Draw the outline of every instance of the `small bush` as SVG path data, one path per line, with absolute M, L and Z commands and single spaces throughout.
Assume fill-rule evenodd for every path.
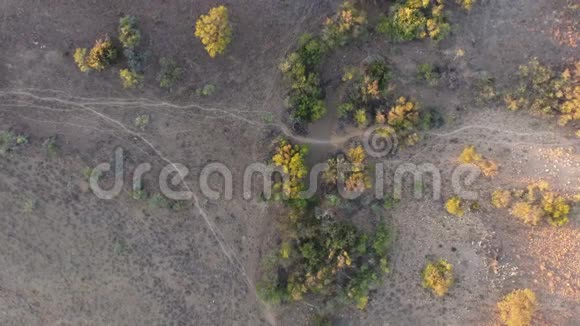
M 127 64 L 130 70 L 134 72 L 142 73 L 144 69 L 145 62 L 149 56 L 150 52 L 141 53 L 132 48 L 126 48 L 122 51 L 124 55 L 127 60 Z
M 570 206 L 567 202 L 562 196 L 552 192 L 548 192 L 543 194 L 541 206 L 548 218 L 548 222 L 555 226 L 561 226 L 569 222 L 568 215 L 570 211 Z
M 141 34 L 137 27 L 137 19 L 133 16 L 128 15 L 120 18 L 119 25 L 118 29 L 119 39 L 125 48 L 134 48 L 140 44 L 141 38 Z
M 0 155 L 4 155 L 10 151 L 11 150 L 12 150 L 15 144 L 15 137 L 13 133 L 9 131 L 3 131 L 1 132 L 0 133 Z
M 343 172 L 341 167 L 345 162 L 344 158 L 340 157 L 336 157 L 328 160 L 329 168 L 325 171 L 324 171 L 322 176 L 325 183 L 329 185 L 333 185 L 333 186 L 337 185 L 337 182 L 339 179 L 344 180 Z
M 160 87 L 168 89 L 172 88 L 176 82 L 180 79 L 182 74 L 182 70 L 173 59 L 162 57 L 159 61 L 161 68 L 157 78 Z
M 131 88 L 135 88 L 141 85 L 143 81 L 143 76 L 135 72 L 128 69 L 122 69 L 119 73 L 120 79 L 121 77 L 123 87 L 127 89 Z
M 463 9 L 468 10 L 468 11 L 471 10 L 473 5 L 476 0 L 456 0 L 456 3 L 460 5 Z
M 150 121 L 150 117 L 148 114 L 144 114 L 136 117 L 134 123 L 135 126 L 140 129 L 143 130 L 149 125 Z
M 351 114 L 354 110 L 354 105 L 351 103 L 344 103 L 340 105 L 338 109 L 339 111 L 339 117 L 343 118 L 346 117 Z
M 97 40 L 86 59 L 86 65 L 92 69 L 97 71 L 101 71 L 111 64 L 116 60 L 118 54 L 116 49 L 107 36 L 106 38 Z
M 54 137 L 48 137 L 43 143 L 43 147 L 45 148 L 47 156 L 50 158 L 54 158 L 58 153 L 59 148 L 56 142 L 56 138 Z
M 508 294 L 497 304 L 500 314 L 500 319 L 508 326 L 527 326 L 531 325 L 532 318 L 536 309 L 537 304 L 536 301 L 536 297 L 533 291 L 529 289 L 518 289 L 520 290 L 515 290 Z
M 441 113 L 435 108 L 429 108 L 420 112 L 420 119 L 419 123 L 420 129 L 424 130 L 428 130 L 441 127 L 445 122 L 443 117 Z
M 354 118 L 356 122 L 358 127 L 362 128 L 366 127 L 367 123 L 366 111 L 363 109 L 358 109 L 360 110 L 356 110 Z
M 89 51 L 85 48 L 76 48 L 73 56 L 74 60 L 78 67 L 81 72 L 87 72 L 91 70 L 91 68 L 87 65 L 86 60 L 87 51 Z
M 491 202 L 494 207 L 499 208 L 506 208 L 510 205 L 511 201 L 511 193 L 510 191 L 498 189 L 492 193 L 492 197 Z
M 449 198 L 445 204 L 445 207 L 447 211 L 447 212 L 453 215 L 458 216 L 460 217 L 464 215 L 464 210 L 462 207 L 462 203 L 463 205 L 461 198 L 460 198 L 456 196 Z
M 171 202 L 171 201 L 164 196 L 158 193 L 157 193 L 150 197 L 150 198 L 148 202 L 149 207 L 152 208 L 159 208 L 166 209 L 171 208 L 172 203 Z
M 195 93 L 199 96 L 207 97 L 212 95 L 216 90 L 216 86 L 212 84 L 207 84 L 202 87 L 203 88 L 198 88 Z
M 420 64 L 417 69 L 417 76 L 420 80 L 424 80 L 431 86 L 436 86 L 438 85 L 439 77 L 439 73 L 438 73 L 436 68 L 431 64 L 426 63 L 424 64 Z
M 514 216 L 522 220 L 525 224 L 537 225 L 541 220 L 543 216 L 543 212 L 541 208 L 526 202 L 517 202 L 511 207 L 510 213 Z
M 347 158 L 349 162 L 352 166 L 350 171 L 348 173 L 345 183 L 345 188 L 349 191 L 362 192 L 367 189 L 371 187 L 370 179 L 365 172 L 366 166 L 365 162 L 366 156 L 364 149 L 361 145 L 357 145 L 350 148 L 347 152 Z
M 22 206 L 22 210 L 25 214 L 29 214 L 33 213 L 37 206 L 37 203 L 35 199 L 28 198 L 24 200 Z
M 354 7 L 354 5 L 349 1 L 345 1 L 340 8 L 338 12 L 334 17 L 330 17 L 325 21 L 322 33 L 322 40 L 331 48 L 345 45 L 349 40 L 357 38 L 364 32 L 367 21 L 365 12 Z
M 441 259 L 436 262 L 432 263 L 428 263 L 422 272 L 422 277 L 423 281 L 422 284 L 424 288 L 431 289 L 434 294 L 438 296 L 442 296 L 446 294 L 451 286 L 452 286 L 454 281 L 453 274 L 453 266 L 444 259 Z
M 477 166 L 481 170 L 484 175 L 489 177 L 493 176 L 497 174 L 498 168 L 497 164 L 491 160 L 486 160 L 478 153 L 476 151 L 474 146 L 471 145 L 464 148 L 464 149 L 458 158 L 458 161 L 463 164 L 472 164 Z
M 231 41 L 232 31 L 228 16 L 228 9 L 224 6 L 220 6 L 211 9 L 207 15 L 203 15 L 196 21 L 195 28 L 195 35 L 201 41 L 209 55 L 213 58 L 219 54 L 223 54 Z

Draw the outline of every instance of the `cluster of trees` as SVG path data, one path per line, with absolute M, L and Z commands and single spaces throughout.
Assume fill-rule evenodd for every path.
M 348 122 L 353 122 L 360 128 L 367 127 L 372 121 L 379 126 L 376 131 L 384 137 L 398 136 L 409 145 L 414 145 L 418 140 L 418 136 L 415 130 L 419 127 L 420 113 L 417 103 L 404 97 L 393 99 L 389 96 L 393 87 L 391 83 L 392 75 L 389 66 L 382 60 L 376 60 L 364 65 L 361 69 L 349 68 L 343 76 L 343 82 L 348 83 L 348 90 L 339 107 L 339 114 L 342 119 Z M 429 128 L 432 124 L 432 116 L 427 116 L 425 122 Z
M 123 48 L 123 53 L 127 61 L 128 68 L 121 69 L 119 74 L 124 88 L 134 88 L 140 86 L 142 83 L 144 78 L 143 73 L 143 68 L 145 60 L 145 55 L 136 50 L 141 41 L 141 34 L 137 26 L 137 19 L 133 16 L 127 15 L 119 19 L 118 36 Z
M 366 14 L 362 11 L 357 9 L 349 2 L 344 2 L 336 15 L 327 19 L 320 37 L 306 34 L 300 38 L 297 51 L 289 54 L 281 64 L 280 69 L 285 75 L 290 84 L 290 90 L 288 96 L 289 105 L 292 109 L 292 117 L 298 122 L 311 122 L 321 118 L 325 114 L 326 110 L 324 103 L 324 93 L 320 85 L 319 67 L 324 56 L 338 46 L 343 46 L 350 40 L 359 36 L 365 30 L 366 22 Z
M 133 16 L 128 15 L 120 18 L 118 29 L 118 39 L 121 44 L 123 54 L 127 61 L 127 68 L 120 69 L 119 74 L 124 88 L 134 88 L 142 85 L 144 78 L 144 64 L 148 56 L 148 52 L 139 51 L 138 48 L 141 42 L 142 36 L 137 24 L 137 19 Z M 231 39 L 232 30 L 229 21 L 228 10 L 224 5 L 211 9 L 207 15 L 202 15 L 195 24 L 195 36 L 199 38 L 212 58 L 224 52 Z M 86 48 L 76 48 L 73 58 L 81 72 L 100 71 L 115 63 L 119 56 L 119 50 L 107 35 L 106 37 L 98 40 L 90 51 Z M 181 76 L 182 71 L 172 59 L 160 58 L 161 69 L 157 78 L 160 87 L 170 89 Z
M 549 224 L 556 226 L 561 226 L 566 224 L 569 220 L 568 216 L 570 212 L 571 208 L 568 200 L 562 195 L 550 190 L 549 184 L 543 180 L 530 184 L 524 189 L 506 190 L 498 189 L 492 193 L 491 202 L 494 207 L 499 208 L 509 209 L 511 215 L 521 220 L 526 224 L 537 225 L 543 220 L 547 220 Z
M 443 0 L 437 0 L 433 1 L 427 0 L 408 0 L 402 4 L 397 4 L 392 7 L 391 14 L 387 17 L 383 17 L 381 21 L 377 26 L 377 31 L 386 35 L 395 40 L 402 41 L 407 41 L 417 39 L 422 39 L 428 37 L 437 41 L 444 39 L 450 33 L 451 28 L 445 17 Z
M 352 192 L 363 192 L 371 187 L 371 185 L 368 168 L 366 164 L 366 155 L 364 149 L 361 145 L 353 145 L 346 153 L 346 158 L 341 154 L 328 160 L 329 169 L 323 173 L 323 179 L 329 193 L 333 193 L 337 191 L 339 186 L 344 188 L 342 189 Z
M 548 67 L 540 63 L 537 58 L 533 58 L 529 63 L 519 67 L 520 84 L 515 90 L 507 94 L 504 98 L 505 103 L 508 109 L 513 110 L 518 110 L 524 108 L 528 109 L 534 112 L 549 115 L 555 115 L 558 119 L 559 125 L 564 126 L 570 123 L 576 123 L 577 136 L 580 135 L 580 129 L 578 129 L 580 118 L 580 61 L 577 61 L 572 69 L 567 68 L 562 72 L 558 74 Z
M 98 71 L 102 71 L 108 66 L 114 63 L 118 56 L 118 52 L 111 41 L 108 36 L 97 40 L 90 51 L 86 48 L 77 48 L 73 56 L 75 62 L 81 72 L 88 72 L 93 70 Z
M 276 304 L 302 300 L 308 293 L 320 295 L 338 304 L 353 303 L 361 310 L 365 309 L 369 299 L 369 292 L 380 284 L 381 276 L 389 270 L 386 255 L 390 241 L 389 231 L 384 224 L 379 224 L 372 235 L 362 232 L 351 224 L 337 221 L 332 215 L 316 216 L 312 203 L 300 201 L 292 203 L 295 217 L 286 219 L 286 231 L 279 249 L 265 264 L 265 274 L 257 289 L 261 296 L 267 302 Z
M 299 191 L 303 189 L 306 172 L 304 161 L 307 150 L 304 146 L 294 145 L 282 139 L 277 145 L 272 159 L 275 165 L 280 166 L 287 177 L 281 186 L 285 194 L 288 216 L 280 222 L 280 243 L 278 249 L 264 260 L 264 274 L 258 286 L 258 292 L 265 301 L 275 304 L 302 300 L 306 295 L 313 294 L 319 295 L 332 304 L 342 305 L 352 303 L 362 310 L 368 303 L 370 291 L 380 284 L 381 276 L 388 271 L 387 254 L 390 242 L 390 233 L 385 223 L 377 223 L 374 232 L 367 233 L 360 230 L 354 225 L 341 220 L 338 215 L 340 198 L 331 194 L 308 200 L 299 197 Z M 364 150 L 359 145 L 348 150 L 347 157 L 355 168 L 350 173 L 356 174 L 364 171 Z M 336 182 L 339 171 L 335 170 L 335 175 L 327 180 Z
M 360 128 L 368 126 L 368 119 L 367 115 L 374 115 L 380 108 L 386 104 L 386 98 L 389 92 L 390 84 L 392 77 L 391 71 L 388 65 L 382 60 L 375 60 L 359 69 L 348 68 L 342 79 L 348 86 L 348 91 L 339 108 L 340 117 L 347 120 L 354 120 Z

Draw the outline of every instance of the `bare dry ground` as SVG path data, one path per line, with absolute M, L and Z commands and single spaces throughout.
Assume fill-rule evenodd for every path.
M 240 181 L 246 164 L 266 161 L 275 136 L 289 132 L 284 111 L 285 88 L 277 67 L 302 32 L 315 31 L 340 3 L 336 1 L 220 1 L 230 8 L 234 32 L 233 41 L 224 56 L 211 60 L 191 32 L 194 19 L 218 3 L 211 1 L 28 1 L 6 0 L 0 2 L 0 129 L 28 135 L 31 143 L 0 158 L 0 325 L 306 325 L 320 306 L 315 298 L 276 309 L 260 303 L 255 294 L 260 259 L 274 248 L 277 208 L 256 199 L 243 201 Z M 480 0 L 470 13 L 451 9 L 450 20 L 454 27 L 452 36 L 437 45 L 424 40 L 395 45 L 376 35 L 340 51 L 328 59 L 322 75 L 331 95 L 344 65 L 357 64 L 370 55 L 384 55 L 394 68 L 398 92 L 441 110 L 447 120 L 444 126 L 425 134 L 417 146 L 401 150 L 388 165 L 394 169 L 397 162 L 434 163 L 447 181 L 463 146 L 472 144 L 500 164 L 500 174 L 493 179 L 479 178 L 473 187 L 480 195 L 481 209 L 460 219 L 444 212 L 442 200 L 412 199 L 409 188 L 403 201 L 384 215 L 397 233 L 390 259 L 393 266 L 382 287 L 373 293 L 366 312 L 346 308 L 332 319 L 340 325 L 497 325 L 495 303 L 512 288 L 529 287 L 538 294 L 539 313 L 533 322 L 543 325 L 577 325 L 580 315 L 580 238 L 577 208 L 572 211 L 571 222 L 563 228 L 525 226 L 489 204 L 489 195 L 496 187 L 524 186 L 528 181 L 546 178 L 559 192 L 580 192 L 580 143 L 554 122 L 505 109 L 494 103 L 476 107 L 473 82 L 485 72 L 496 77 L 496 84 L 505 87 L 515 82 L 516 67 L 534 57 L 556 66 L 578 59 L 578 9 L 571 9 L 572 1 Z M 125 149 L 126 170 L 146 161 L 154 166 L 145 183 L 150 193 L 157 192 L 156 175 L 169 161 L 186 164 L 197 199 L 177 211 L 152 207 L 130 197 L 130 174 L 122 194 L 114 200 L 98 200 L 89 190 L 82 169 L 113 160 L 113 150 L 119 146 Z M 71 58 L 75 47 L 90 47 L 94 40 L 106 34 L 115 35 L 119 17 L 127 13 L 136 16 L 152 58 L 145 69 L 146 87 L 131 92 L 121 89 L 117 67 L 87 76 L 79 73 Z M 210 200 L 201 196 L 196 186 L 201 168 L 211 162 L 220 162 L 231 168 L 236 181 L 233 201 Z M 444 257 L 456 267 L 457 281 L 446 298 L 436 298 L 420 286 L 420 272 L 427 258 Z M 170 94 L 156 87 L 157 59 L 162 56 L 174 57 L 184 69 L 184 77 Z M 446 67 L 440 86 L 431 88 L 415 80 L 416 65 L 427 61 Z M 320 137 L 344 136 L 330 116 L 310 131 Z M 137 130 L 132 121 L 142 113 L 153 118 L 145 131 Z M 211 97 L 198 97 L 194 90 L 211 82 L 218 90 Z M 56 136 L 57 155 L 48 155 L 44 140 Z M 355 222 L 371 212 L 368 206 L 362 205 Z M 315 150 L 316 161 L 335 147 Z M 451 195 L 451 187 L 444 183 L 443 196 Z M 112 175 L 105 175 L 104 181 L 112 183 Z M 464 49 L 465 56 L 457 56 L 457 49 Z M 388 6 L 377 0 L 382 11 Z M 337 101 L 328 98 L 331 109 Z M 219 179 L 211 180 L 219 189 Z

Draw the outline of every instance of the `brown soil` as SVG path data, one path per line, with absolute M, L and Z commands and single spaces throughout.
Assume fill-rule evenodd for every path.
M 555 67 L 579 59 L 576 45 L 578 12 L 569 1 L 480 0 L 469 14 L 448 3 L 454 33 L 438 45 L 424 40 L 395 45 L 376 35 L 334 53 L 323 67 L 329 114 L 302 136 L 291 134 L 284 108 L 285 86 L 277 67 L 302 32 L 316 32 L 324 18 L 334 12 L 339 1 L 221 1 L 230 8 L 235 33 L 225 56 L 210 59 L 192 33 L 193 20 L 217 3 L 210 1 L 80 1 L 38 2 L 7 0 L 0 3 L 0 129 L 28 135 L 30 143 L 0 158 L 0 325 L 305 325 L 322 305 L 314 298 L 279 308 L 268 307 L 257 299 L 254 288 L 260 274 L 260 259 L 275 247 L 275 221 L 282 210 L 258 199 L 243 201 L 240 181 L 247 164 L 268 161 L 272 141 L 281 134 L 312 145 L 310 163 L 326 159 L 326 154 L 340 149 L 361 132 L 336 128 L 340 67 L 360 63 L 370 55 L 383 55 L 394 68 L 398 94 L 414 98 L 425 107 L 437 107 L 447 120 L 443 127 L 424 133 L 418 146 L 402 149 L 386 164 L 394 171 L 398 162 L 432 163 L 440 167 L 443 180 L 448 180 L 463 146 L 473 144 L 487 157 L 500 163 L 500 174 L 492 179 L 480 177 L 472 187 L 480 194 L 481 209 L 459 219 L 444 212 L 442 200 L 412 199 L 411 190 L 385 217 L 397 232 L 390 259 L 392 270 L 381 287 L 372 293 L 367 311 L 341 310 L 332 318 L 340 325 L 486 325 L 496 323 L 495 303 L 513 288 L 528 287 L 536 292 L 539 302 L 538 325 L 575 325 L 580 318 L 578 207 L 572 211 L 570 224 L 557 230 L 547 225 L 530 228 L 489 204 L 489 194 L 498 187 L 523 187 L 529 180 L 546 179 L 559 191 L 569 194 L 580 192 L 580 143 L 552 121 L 506 110 L 497 102 L 476 106 L 474 83 L 484 72 L 495 77 L 498 88 L 513 84 L 517 67 L 534 56 Z M 154 166 L 145 183 L 149 193 L 157 192 L 157 172 L 169 162 L 184 163 L 190 170 L 188 182 L 198 198 L 179 211 L 155 208 L 130 197 L 130 174 L 122 194 L 114 200 L 98 200 L 89 190 L 81 169 L 112 160 L 115 147 L 125 148 L 127 170 L 145 161 Z M 71 57 L 75 47 L 90 47 L 96 38 L 115 34 L 119 16 L 127 13 L 137 17 L 151 57 L 146 68 L 146 87 L 132 91 L 122 90 L 117 74 L 123 62 L 101 73 L 80 74 Z M 218 161 L 231 168 L 236 182 L 232 201 L 206 199 L 198 190 L 198 175 L 204 165 Z M 436 298 L 420 286 L 420 272 L 428 258 L 444 257 L 455 266 L 457 281 L 447 297 Z M 159 57 L 171 56 L 184 68 L 184 77 L 171 93 L 155 87 Z M 439 87 L 429 87 L 415 78 L 416 66 L 427 61 L 445 68 Z M 215 95 L 199 98 L 194 90 L 208 83 L 218 86 Z M 44 140 L 55 135 L 59 150 L 54 157 L 47 156 Z M 143 132 L 134 127 L 134 118 L 149 113 L 152 122 Z M 370 213 L 370 199 L 363 198 L 355 223 Z M 449 182 L 444 182 L 443 199 L 453 194 Z M 111 184 L 113 175 L 104 175 L 103 182 Z M 457 49 L 464 49 L 465 56 L 457 57 Z M 210 182 L 220 189 L 218 177 Z M 34 201 L 33 210 L 24 207 Z

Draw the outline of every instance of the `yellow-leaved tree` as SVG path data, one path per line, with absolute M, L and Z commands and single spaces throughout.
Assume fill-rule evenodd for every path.
M 228 9 L 223 5 L 211 9 L 207 15 L 202 15 L 197 21 L 195 27 L 195 36 L 200 39 L 210 57 L 214 57 L 218 54 L 223 54 L 227 46 L 231 41 L 232 29 L 228 17 Z

